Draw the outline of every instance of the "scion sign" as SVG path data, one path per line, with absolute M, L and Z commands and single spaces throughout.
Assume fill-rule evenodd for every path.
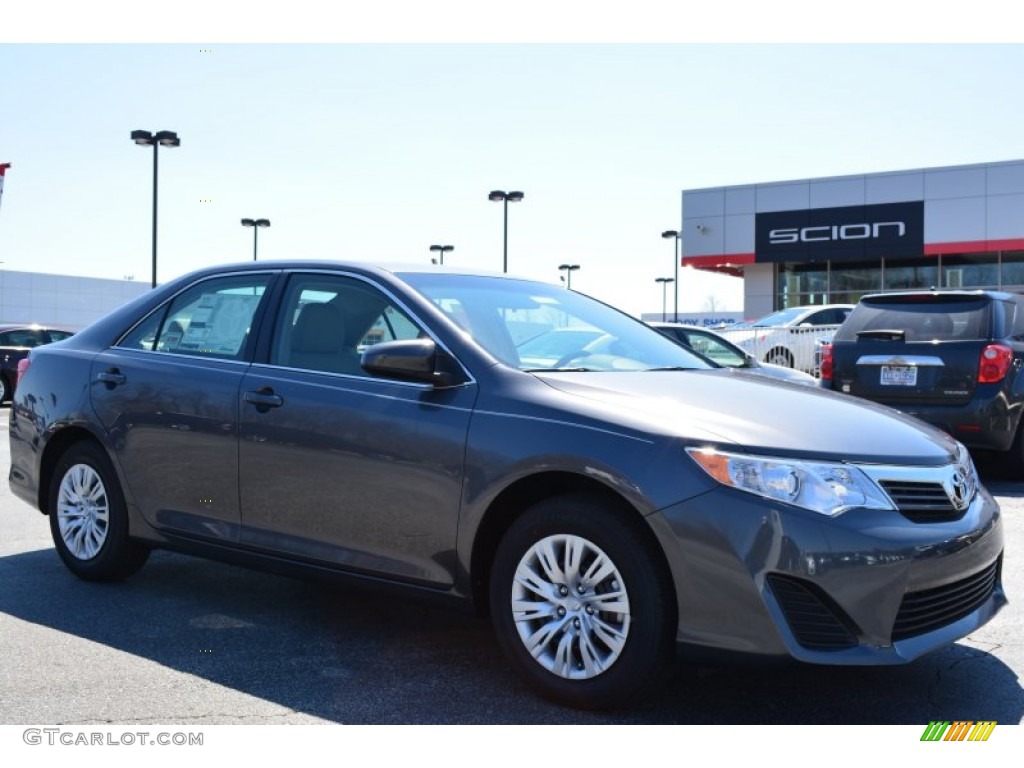
M 898 258 L 923 255 L 923 201 L 912 202 L 764 213 L 756 214 L 756 262 L 801 261 L 809 259 L 853 259 L 885 257 Z

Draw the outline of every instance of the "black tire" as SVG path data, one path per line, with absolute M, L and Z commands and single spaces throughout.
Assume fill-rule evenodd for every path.
M 1016 481 L 1024 479 L 1024 418 L 1022 418 L 1017 428 L 1014 439 L 1009 450 L 997 455 L 996 469 L 1004 479 Z
M 49 490 L 48 510 L 51 532 L 57 551 L 63 562 L 77 576 L 88 581 L 119 581 L 139 570 L 148 558 L 149 548 L 129 538 L 126 504 L 115 472 L 108 457 L 97 445 L 87 442 L 73 444 L 60 458 L 54 470 Z
M 629 519 L 598 499 L 580 495 L 566 495 L 547 499 L 530 508 L 512 524 L 498 545 L 490 581 L 490 612 L 498 641 L 519 672 L 538 691 L 557 702 L 584 709 L 610 709 L 627 706 L 653 694 L 668 678 L 673 663 L 677 612 L 671 581 L 660 555 L 643 530 L 641 521 Z M 536 582 L 537 590 L 527 588 L 517 574 L 521 567 L 541 567 L 541 548 L 547 545 L 558 563 Z M 608 572 L 596 580 L 588 569 L 600 562 Z M 579 557 L 579 566 L 567 566 L 567 552 L 571 550 Z
M 7 381 L 6 376 L 0 375 L 0 404 L 1 404 L 10 400 L 13 393 Z
M 778 347 L 773 349 L 766 354 L 763 360 L 766 363 L 792 368 L 794 367 L 794 361 L 792 353 L 788 350 L 782 347 Z

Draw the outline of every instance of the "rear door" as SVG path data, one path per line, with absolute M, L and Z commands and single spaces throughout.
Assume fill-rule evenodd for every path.
M 156 527 L 208 539 L 234 541 L 238 540 L 238 388 L 251 359 L 252 339 L 273 272 L 213 277 L 191 286 L 143 320 L 116 345 L 96 356 L 92 366 L 91 401 L 98 418 L 108 431 L 128 487 L 146 519 Z
M 940 295 L 878 297 L 862 302 L 836 334 L 833 347 L 833 388 L 890 405 L 956 405 L 970 402 L 976 388 L 980 356 L 992 333 L 992 301 L 988 296 Z

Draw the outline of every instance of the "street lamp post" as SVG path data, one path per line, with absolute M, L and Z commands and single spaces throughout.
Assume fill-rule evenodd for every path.
M 565 271 L 566 275 L 561 278 L 566 282 L 567 289 L 571 290 L 571 280 L 572 272 L 579 269 L 581 265 L 575 264 L 562 264 L 557 268 L 561 271 Z
M 152 287 L 155 288 L 157 284 L 157 211 L 158 189 L 158 148 L 161 144 L 166 147 L 180 147 L 180 140 L 177 134 L 171 131 L 160 131 L 154 134 L 148 131 L 140 130 L 131 131 L 130 137 L 138 146 L 153 146 L 153 200 L 152 223 Z
M 675 282 L 674 278 L 666 277 L 658 277 L 654 281 L 662 284 L 663 292 L 663 313 L 662 321 L 665 322 L 667 313 L 666 302 L 666 290 L 668 283 L 673 283 Z
M 439 253 L 439 261 L 436 259 L 432 259 L 432 263 L 438 263 L 443 266 L 444 262 L 444 253 L 454 250 L 454 246 L 450 245 L 432 245 L 428 247 L 430 251 Z
M 508 237 L 508 203 L 522 201 L 524 197 L 524 193 L 520 191 L 505 192 L 501 190 L 490 191 L 488 198 L 491 201 L 502 201 L 504 204 L 504 225 L 503 272 L 507 274 L 508 260 L 508 251 L 507 247 Z
M 254 263 L 257 259 L 257 241 L 258 229 L 262 227 L 269 227 L 271 223 L 269 219 L 261 218 L 262 219 L 242 218 L 240 223 L 244 227 L 252 227 L 254 231 L 254 244 L 253 257 Z
M 679 288 L 678 279 L 679 275 L 680 255 L 679 251 L 681 240 L 681 234 L 677 231 L 671 230 L 663 231 L 661 236 L 666 239 L 671 238 L 675 240 L 674 249 L 674 267 L 675 271 L 674 302 L 674 322 L 679 322 L 678 311 Z

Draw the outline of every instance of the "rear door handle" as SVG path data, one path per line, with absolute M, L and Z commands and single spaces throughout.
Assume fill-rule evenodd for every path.
M 125 375 L 121 374 L 119 370 L 115 368 L 112 368 L 97 374 L 96 380 L 105 384 L 110 388 L 112 388 L 125 383 L 127 379 Z
M 248 391 L 243 394 L 244 401 L 253 405 L 261 412 L 265 412 L 269 408 L 282 406 L 285 403 L 282 397 L 274 393 L 272 389 L 268 387 L 257 391 Z

